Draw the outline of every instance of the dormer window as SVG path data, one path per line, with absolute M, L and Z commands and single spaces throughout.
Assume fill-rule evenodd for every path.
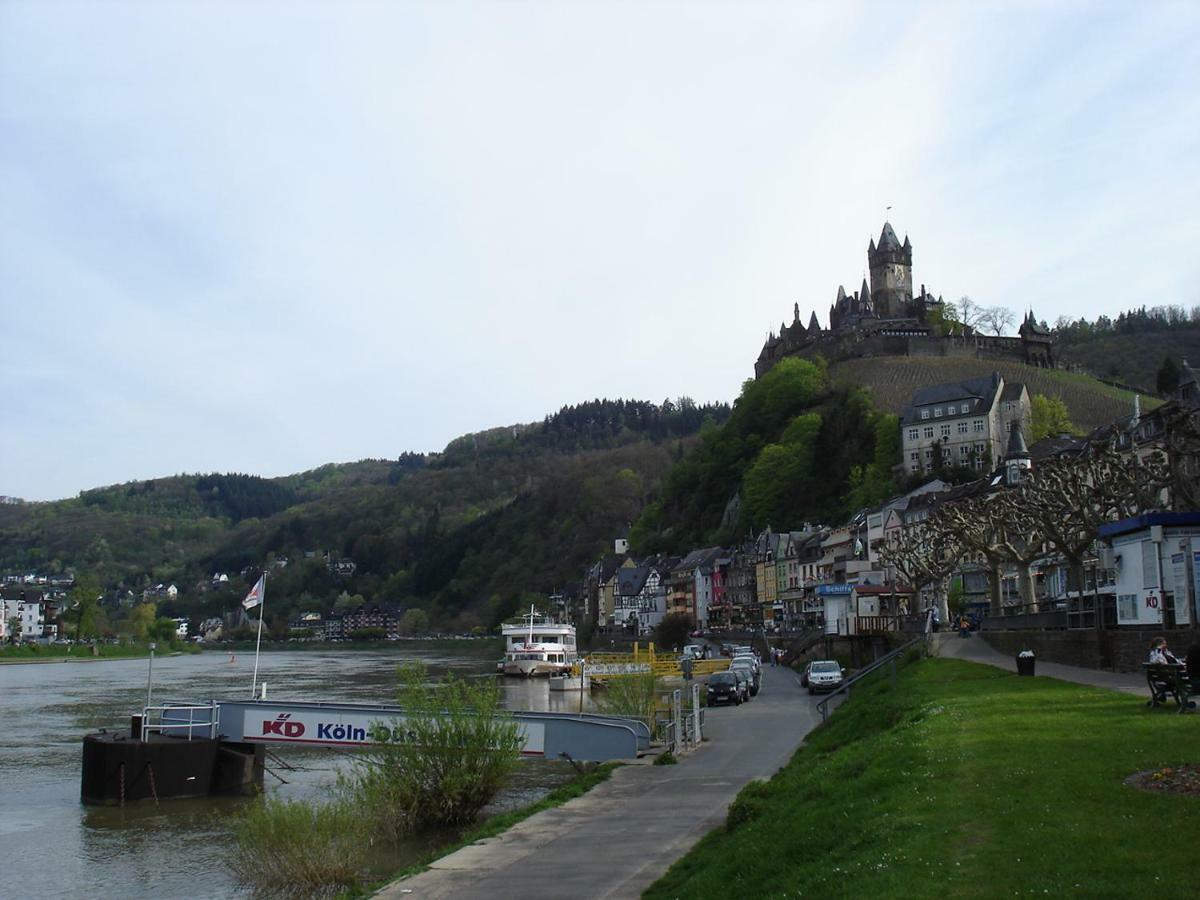
M 936 418 L 941 417 L 943 413 L 943 409 L 940 407 L 935 407 L 934 412 L 934 417 Z
M 961 414 L 966 414 L 969 412 L 970 408 L 968 403 L 963 403 L 961 406 Z
M 922 409 L 920 415 L 921 419 L 928 419 L 930 416 L 930 412 L 928 408 Z

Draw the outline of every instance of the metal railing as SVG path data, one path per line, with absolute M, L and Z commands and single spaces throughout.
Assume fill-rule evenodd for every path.
M 827 721 L 829 712 L 828 705 L 831 700 L 838 695 L 844 693 L 848 696 L 852 686 L 886 666 L 890 667 L 890 676 L 894 685 L 896 677 L 896 659 L 906 651 L 920 644 L 926 644 L 929 638 L 930 632 L 928 628 L 921 636 L 911 639 L 894 650 L 884 655 L 856 673 L 850 678 L 845 680 L 826 697 L 817 704 L 817 708 L 821 712 L 822 722 Z
M 141 726 L 141 741 L 147 741 L 151 733 L 164 734 L 181 731 L 186 732 L 186 740 L 192 740 L 197 730 L 207 730 L 207 734 L 202 732 L 200 736 L 215 740 L 218 736 L 219 722 L 219 705 L 215 700 L 205 705 L 169 705 L 144 707 Z M 197 715 L 202 712 L 208 715 L 204 718 L 198 720 Z

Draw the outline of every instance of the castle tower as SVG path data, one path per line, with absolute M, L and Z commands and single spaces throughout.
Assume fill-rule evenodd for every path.
M 878 247 L 872 239 L 868 248 L 868 258 L 870 274 L 870 291 L 876 316 L 881 319 L 903 318 L 909 315 L 913 298 L 911 269 L 912 265 L 912 248 L 907 235 L 902 246 L 889 222 L 884 224 Z

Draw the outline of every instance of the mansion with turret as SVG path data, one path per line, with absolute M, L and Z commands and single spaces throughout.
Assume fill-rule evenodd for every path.
M 870 281 L 864 278 L 859 291 L 849 295 L 841 285 L 829 313 L 829 329 L 822 329 L 814 311 L 807 326 L 800 319 L 799 304 L 795 304 L 793 323 L 781 325 L 778 333 L 770 333 L 755 365 L 755 377 L 760 377 L 784 357 L 822 355 L 828 360 L 876 356 L 958 356 L 1010 360 L 1041 367 L 1054 367 L 1053 340 L 1049 330 L 1039 324 L 1031 311 L 1026 314 L 1016 338 L 983 335 L 971 328 L 957 325 L 946 335 L 934 324 L 942 322 L 943 299 L 928 292 L 923 284 L 914 292 L 912 273 L 912 245 L 907 235 L 901 244 L 890 223 L 884 224 L 878 243 L 872 238 L 867 250 Z

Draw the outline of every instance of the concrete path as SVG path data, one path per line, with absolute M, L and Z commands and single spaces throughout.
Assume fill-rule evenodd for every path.
M 430 870 L 390 884 L 376 896 L 395 900 L 406 898 L 444 898 L 494 900 L 536 900 L 540 898 L 636 898 L 709 831 L 723 824 L 727 808 L 740 789 L 752 779 L 769 777 L 785 764 L 820 718 L 814 703 L 790 669 L 765 666 L 761 693 L 746 705 L 709 709 L 706 720 L 708 741 L 675 766 L 629 765 L 616 770 L 609 781 L 560 807 L 538 813 L 499 836 L 465 847 L 434 863 Z
M 1035 669 L 1037 675 L 1149 697 L 1146 680 L 1143 675 L 1110 672 L 1047 662 L 1038 658 Z M 1016 666 L 1015 657 L 999 652 L 986 643 L 977 631 L 964 640 L 956 634 L 942 633 L 935 635 L 935 654 L 942 657 L 957 658 L 989 665 L 1015 672 Z

